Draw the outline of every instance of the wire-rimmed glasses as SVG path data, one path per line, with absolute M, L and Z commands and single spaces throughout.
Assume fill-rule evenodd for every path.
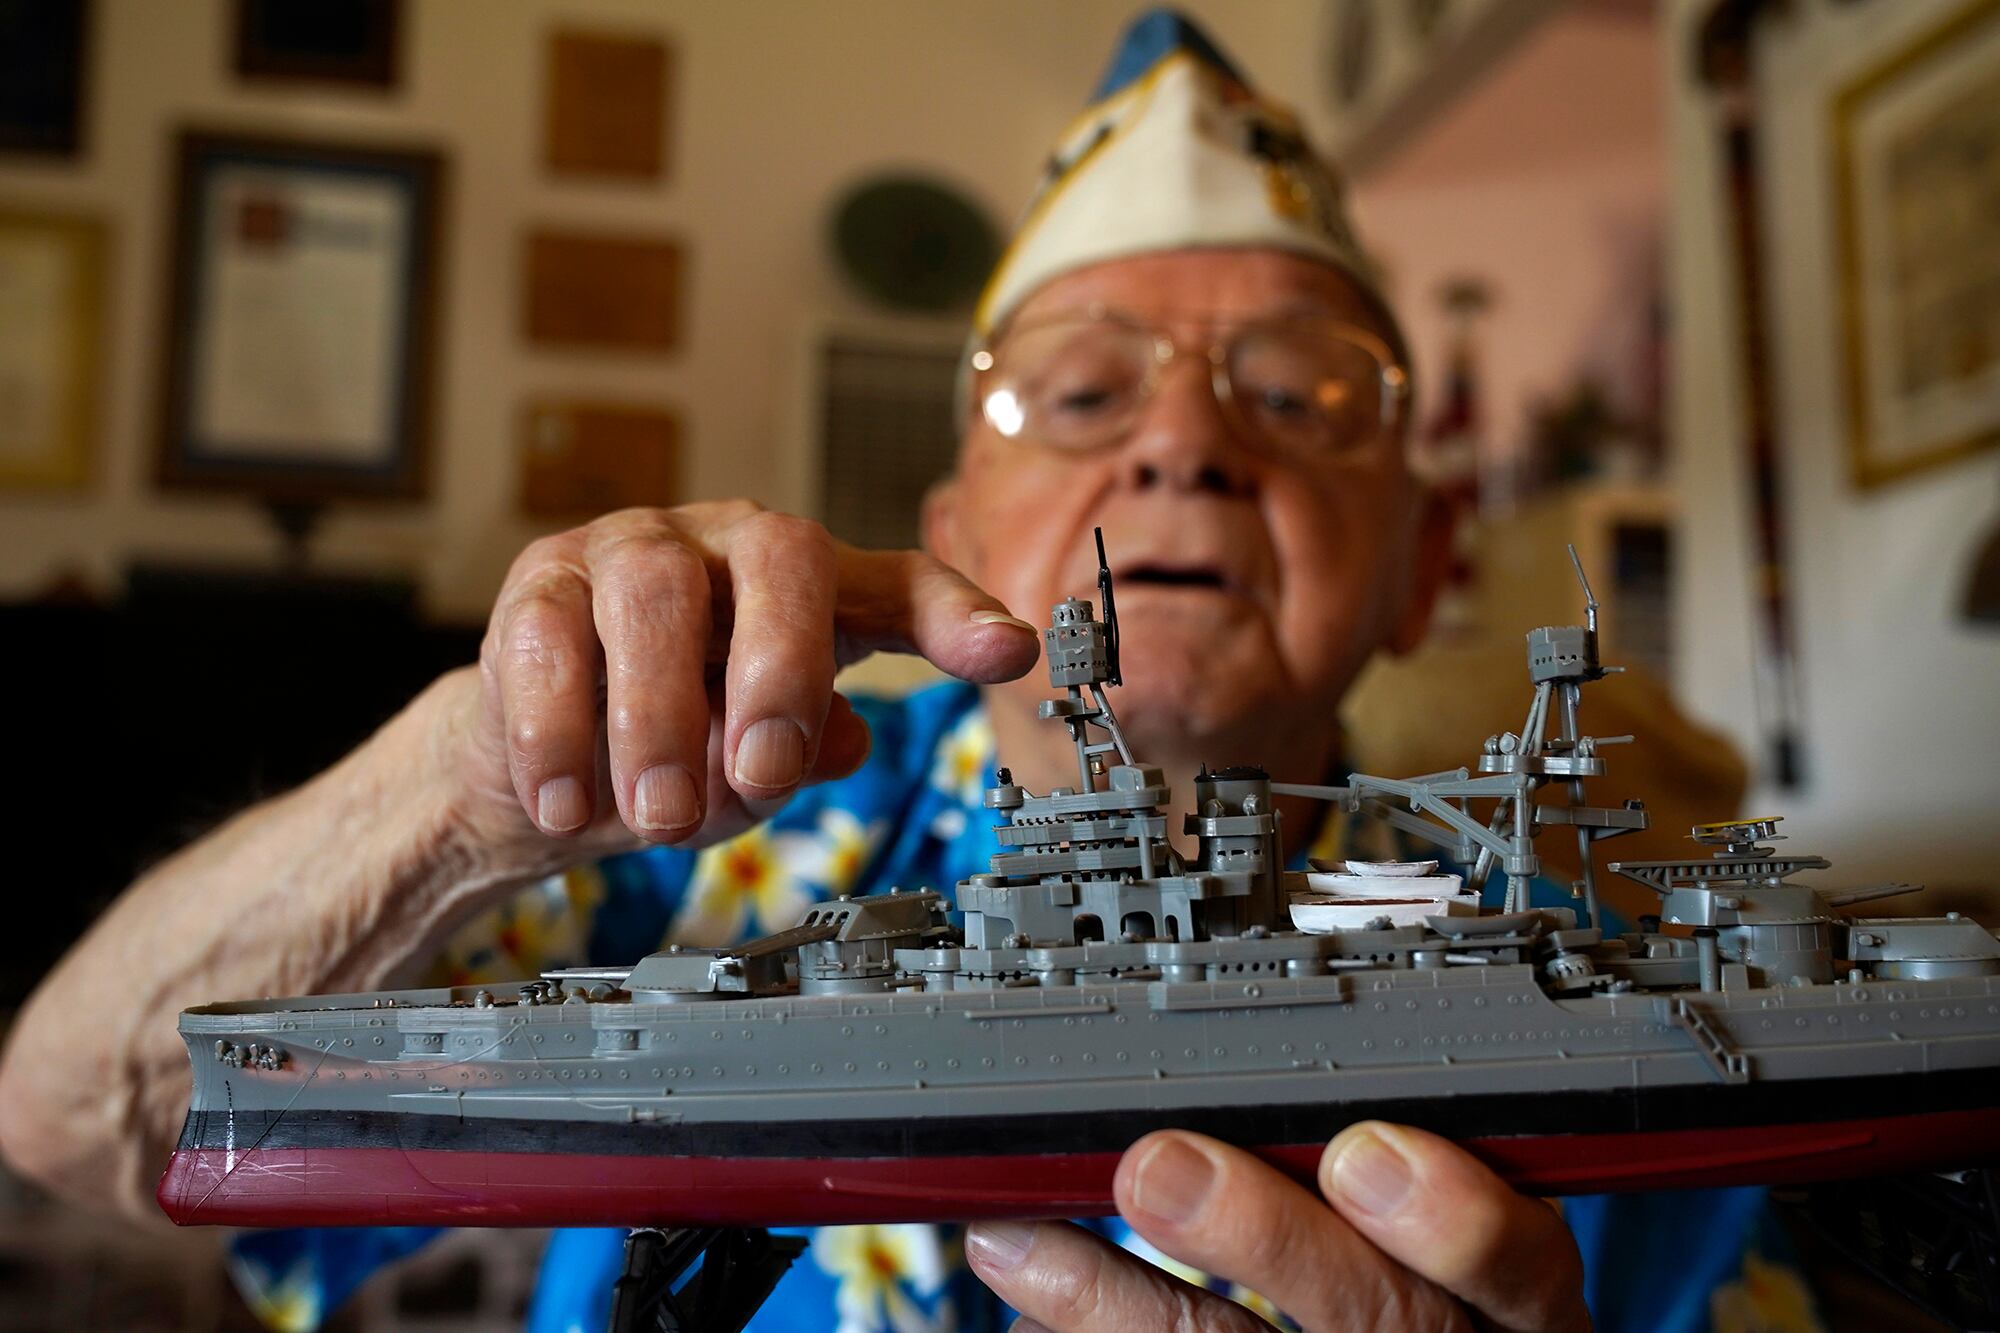
M 1408 395 L 1409 376 L 1382 339 L 1368 330 L 1329 318 L 1294 316 L 1238 325 L 1214 337 L 1205 347 L 1179 347 L 1167 333 L 1126 313 L 1096 309 L 1023 323 L 972 356 L 974 397 L 985 419 L 1002 437 L 1026 440 L 1063 450 L 1087 451 L 1118 443 L 1129 433 L 1176 358 L 1184 353 L 1206 356 L 1213 390 L 1223 411 L 1250 439 L 1287 454 L 1315 458 L 1346 456 L 1391 436 Z

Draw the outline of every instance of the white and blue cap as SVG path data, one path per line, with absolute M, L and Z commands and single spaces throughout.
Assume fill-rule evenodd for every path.
M 1292 110 L 1259 96 L 1198 25 L 1176 11 L 1150 10 L 1130 24 L 1087 109 L 1056 143 L 1044 175 L 976 309 L 973 342 L 986 340 L 1037 288 L 1058 275 L 1099 262 L 1157 251 L 1202 247 L 1273 247 L 1328 262 L 1352 278 L 1388 318 L 1375 270 L 1348 220 L 1339 175 L 1308 143 Z

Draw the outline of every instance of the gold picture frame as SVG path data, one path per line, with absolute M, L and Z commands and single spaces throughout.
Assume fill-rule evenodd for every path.
M 0 325 L 0 489 L 11 491 L 77 491 L 89 486 L 99 405 L 99 369 L 104 357 L 103 335 L 106 229 L 101 220 L 79 215 L 0 210 L 0 308 L 9 312 Z
M 1991 294 L 2000 287 L 2000 98 L 2000 0 L 1973 0 L 1844 86 L 1833 99 L 1831 131 L 1849 452 L 1854 484 L 1871 489 L 2000 444 L 2000 304 Z

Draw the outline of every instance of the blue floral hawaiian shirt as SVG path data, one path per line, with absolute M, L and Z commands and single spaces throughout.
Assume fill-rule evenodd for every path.
M 548 880 L 466 927 L 445 950 L 433 982 L 456 985 L 515 980 L 561 965 L 628 963 L 670 941 L 715 946 L 790 927 L 809 903 L 844 892 L 866 893 L 897 885 L 946 887 L 984 868 L 999 846 L 981 797 L 994 780 L 994 737 L 974 687 L 948 682 L 897 700 L 855 700 L 875 736 L 870 761 L 852 777 L 804 791 L 768 824 L 698 853 L 655 847 Z M 1565 1199 L 1563 1207 L 1586 1261 L 1586 1296 L 1599 1328 L 1607 1330 L 1806 1330 L 1820 1327 L 1810 1293 L 1793 1268 L 1759 1189 Z M 749 1327 L 756 1333 L 924 1333 L 1005 1328 L 1010 1316 L 964 1265 L 961 1229 L 913 1224 L 813 1228 L 808 1248 Z M 252 1308 L 275 1330 L 311 1330 L 374 1271 L 418 1249 L 438 1232 L 425 1227 L 252 1231 L 232 1243 L 232 1269 Z M 527 1322 L 530 1333 L 595 1333 L 607 1324 L 611 1286 L 622 1264 L 622 1229 L 565 1229 L 551 1236 Z M 1097 1225 L 1136 1253 L 1282 1321 L 1261 1297 L 1168 1260 L 1114 1219 Z M 1310 850 L 1315 856 L 1339 854 L 1331 822 Z

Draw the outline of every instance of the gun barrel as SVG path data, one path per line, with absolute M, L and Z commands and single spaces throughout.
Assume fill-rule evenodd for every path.
M 1821 895 L 1824 901 L 1832 906 L 1843 906 L 1901 895 L 1917 891 L 1923 888 L 1921 884 L 1901 882 L 1840 891 L 1822 891 Z

